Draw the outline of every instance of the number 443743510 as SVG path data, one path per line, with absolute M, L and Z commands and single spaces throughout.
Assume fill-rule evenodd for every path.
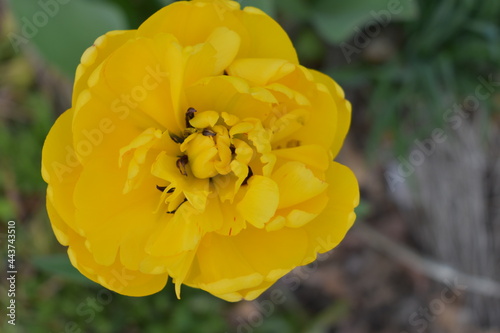
M 15 270 L 15 258 L 16 252 L 15 245 L 16 235 L 15 222 L 13 221 L 9 221 L 8 224 L 8 256 L 9 270 Z

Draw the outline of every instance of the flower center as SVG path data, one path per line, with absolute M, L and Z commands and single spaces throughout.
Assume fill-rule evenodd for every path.
M 120 151 L 120 165 L 128 164 L 128 175 L 123 192 L 126 193 L 140 186 L 149 173 L 162 180 L 154 186 L 162 192 L 160 203 L 167 203 L 167 213 L 175 213 L 184 202 L 189 201 L 196 210 L 203 211 L 209 196 L 217 195 L 221 201 L 233 201 L 240 187 L 245 185 L 254 174 L 270 176 L 276 160 L 271 147 L 272 130 L 264 128 L 260 120 L 255 118 L 246 118 L 242 120 L 238 117 L 224 112 L 218 112 L 210 110 L 199 112 L 193 108 L 189 108 L 186 113 L 186 130 L 179 135 L 153 128 L 148 128 Z
M 266 133 L 259 121 L 255 119 L 248 119 L 241 121 L 235 116 L 230 115 L 224 112 L 220 114 L 214 111 L 197 112 L 191 107 L 186 114 L 186 136 L 180 146 L 180 150 L 187 158 L 192 175 L 200 179 L 212 178 L 219 175 L 227 175 L 233 172 L 240 175 L 243 170 L 248 175 L 251 170 L 248 166 L 254 156 L 254 146 L 258 152 L 255 142 L 259 138 L 263 139 Z

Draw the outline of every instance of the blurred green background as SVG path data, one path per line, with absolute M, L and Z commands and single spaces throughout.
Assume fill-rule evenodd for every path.
M 64 249 L 53 236 L 44 206 L 45 185 L 40 176 L 41 149 L 45 136 L 58 115 L 70 106 L 71 82 L 81 54 L 100 35 L 110 30 L 135 28 L 157 10 L 174 1 L 164 0 L 0 0 L 0 208 L 2 265 L 6 264 L 6 221 L 17 221 L 17 326 L 8 325 L 2 309 L 1 332 L 177 332 L 181 333 L 250 332 L 309 332 L 458 332 L 437 313 L 424 323 L 411 321 L 412 314 L 439 294 L 443 286 L 409 269 L 354 232 L 338 249 L 315 269 L 295 287 L 285 280 L 274 287 L 286 291 L 286 302 L 266 307 L 269 292 L 256 302 L 226 303 L 203 292 L 183 287 L 182 300 L 176 300 L 170 283 L 162 292 L 149 297 L 133 298 L 111 293 L 84 278 L 70 266 Z M 480 137 L 488 139 L 495 135 L 492 124 L 498 124 L 500 49 L 500 1 L 406 0 L 243 0 L 240 4 L 259 7 L 275 18 L 291 36 L 302 64 L 326 72 L 341 84 L 353 106 L 352 128 L 340 159 L 354 170 L 360 180 L 363 200 L 358 210 L 358 224 L 371 224 L 402 246 L 431 258 L 447 261 L 417 236 L 413 236 L 404 213 L 405 205 L 395 199 L 386 166 L 411 153 L 417 139 L 425 140 L 435 128 L 449 129 L 442 115 L 457 103 L 468 119 L 478 124 Z M 488 317 L 468 320 L 465 332 L 498 332 L 498 322 Z M 464 104 L 482 80 L 490 80 L 491 95 L 476 108 Z M 446 315 L 459 318 L 470 306 L 466 298 L 447 306 Z M 5 268 L 1 272 L 0 303 L 3 310 L 6 305 Z M 377 285 L 360 278 L 349 279 L 350 274 L 371 275 Z M 486 143 L 487 151 L 497 152 L 498 144 Z M 370 271 L 353 269 L 357 266 L 370 267 Z M 499 281 L 498 270 L 489 277 Z M 490 251 L 495 251 L 497 244 L 493 238 Z M 495 254 L 492 262 L 500 264 Z M 374 296 L 369 293 L 386 290 Z

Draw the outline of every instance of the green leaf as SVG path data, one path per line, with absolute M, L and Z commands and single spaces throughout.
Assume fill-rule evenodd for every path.
M 72 266 L 67 255 L 65 254 L 53 254 L 55 255 L 36 256 L 33 260 L 34 266 L 43 271 L 47 273 L 56 275 L 69 280 L 83 284 L 93 285 L 95 284 L 81 274 L 77 269 Z
M 355 208 L 355 212 L 357 216 L 358 219 L 362 219 L 365 218 L 372 212 L 373 208 L 371 204 L 368 201 L 361 199 L 358 206 Z
M 295 21 L 302 22 L 310 19 L 311 11 L 311 6 L 308 1 L 300 0 L 276 0 L 277 6 L 280 12 L 280 14 L 283 13 L 283 17 L 290 20 Z
M 308 28 L 306 28 L 301 30 L 299 34 L 294 43 L 298 53 L 300 61 L 307 64 L 312 63 L 320 60 L 324 56 L 325 50 L 325 46 L 324 44 L 313 30 Z
M 6 199 L 0 198 L 0 220 L 1 218 L 4 222 L 5 221 L 14 217 L 15 211 L 13 205 L 10 201 Z M 1 181 L 0 184 L 1 186 Z
M 320 0 L 313 12 L 312 17 L 312 23 L 321 35 L 328 41 L 332 43 L 339 43 L 346 40 L 352 35 L 363 28 L 366 24 L 375 25 L 382 29 L 390 23 L 394 21 L 404 21 L 416 18 L 418 13 L 418 8 L 414 0 L 374 0 L 370 1 L 360 0 L 340 1 Z
M 96 38 L 111 30 L 119 30 L 127 28 L 125 17 L 119 7 L 104 2 L 85 0 L 60 0 L 30 1 L 8 0 L 19 27 L 18 31 L 9 33 L 9 38 L 15 51 L 19 51 L 21 47 L 25 47 L 29 45 L 34 45 L 46 60 L 71 78 L 74 74 L 81 57 L 86 48 L 92 45 Z
M 174 2 L 176 1 L 174 0 L 157 0 L 158 4 L 162 5 L 160 6 L 165 6 L 169 5 Z
M 276 16 L 276 5 L 275 0 L 244 0 L 240 1 L 237 2 L 240 2 L 242 8 L 249 6 L 256 7 L 262 10 L 268 14 L 270 16 L 275 18 Z

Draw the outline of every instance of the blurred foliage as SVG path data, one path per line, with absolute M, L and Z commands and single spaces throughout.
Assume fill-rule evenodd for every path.
M 445 112 L 454 107 L 455 103 L 462 107 L 467 96 L 474 96 L 476 87 L 480 84 L 478 77 L 487 78 L 498 73 L 500 62 L 500 27 L 497 19 L 500 15 L 500 3 L 489 1 L 464 1 L 444 0 L 439 2 L 429 1 L 419 1 L 420 12 L 419 19 L 388 26 L 381 36 L 368 41 L 366 48 L 360 48 L 359 57 L 349 66 L 339 69 L 333 67 L 327 71 L 332 75 L 339 74 L 339 81 L 349 88 L 351 79 L 355 85 L 369 86 L 370 92 L 367 98 L 371 131 L 368 139 L 367 152 L 374 156 L 383 138 L 389 136 L 398 153 L 405 153 L 416 139 L 429 136 L 433 128 L 437 127 L 446 129 Z M 487 118 L 492 110 L 493 97 L 486 100 L 481 100 L 480 112 L 475 112 L 474 116 Z M 381 60 L 375 53 L 381 51 L 376 49 L 384 46 L 394 50 Z M 356 45 L 351 39 L 350 45 Z
M 36 74 L 30 55 L 35 49 L 44 60 L 61 73 L 72 78 L 82 53 L 100 35 L 109 30 L 135 28 L 149 16 L 173 0 L 72 0 L 60 7 L 53 16 L 36 1 L 9 0 L 13 16 L 0 17 L 0 219 L 4 221 L 17 218 L 16 214 L 23 210 L 23 228 L 19 228 L 20 260 L 23 268 L 18 297 L 22 307 L 16 332 L 64 332 L 73 323 L 83 332 L 224 332 L 232 330 L 229 320 L 234 307 L 201 291 L 183 288 L 182 300 L 175 300 L 171 284 L 163 292 L 149 297 L 135 298 L 113 294 L 109 306 L 104 306 L 93 314 L 85 308 L 87 300 L 101 295 L 103 289 L 75 272 L 50 231 L 43 203 L 45 185 L 40 176 L 40 155 L 44 139 L 55 118 L 54 106 L 37 84 Z M 500 1 L 446 0 L 401 0 L 397 14 L 391 14 L 387 23 L 380 19 L 380 13 L 388 11 L 391 0 L 351 0 L 346 2 L 327 0 L 243 0 L 241 4 L 259 7 L 277 19 L 291 35 L 302 63 L 328 72 L 345 88 L 353 105 L 353 122 L 361 121 L 369 124 L 367 136 L 363 142 L 369 155 L 377 156 L 381 141 L 387 141 L 401 152 L 406 151 L 415 138 L 428 136 L 434 127 L 443 127 L 443 113 L 455 103 L 462 103 L 465 97 L 474 93 L 479 77 L 497 73 L 500 63 Z M 256 333 L 273 332 L 320 332 L 345 311 L 346 305 L 340 300 L 318 313 L 310 313 L 305 309 L 287 303 L 280 307 L 259 326 L 251 329 Z M 370 212 L 370 205 L 364 201 L 357 211 L 361 217 Z M 492 110 L 487 99 L 482 108 Z
M 37 48 L 42 56 L 68 76 L 73 77 L 80 58 L 85 49 L 92 45 L 95 39 L 110 30 L 127 29 L 127 24 L 123 12 L 119 7 L 102 1 L 74 0 L 61 4 L 57 1 L 27 1 L 9 0 L 10 6 L 20 26 L 20 32 L 10 36 L 15 49 L 32 42 Z

